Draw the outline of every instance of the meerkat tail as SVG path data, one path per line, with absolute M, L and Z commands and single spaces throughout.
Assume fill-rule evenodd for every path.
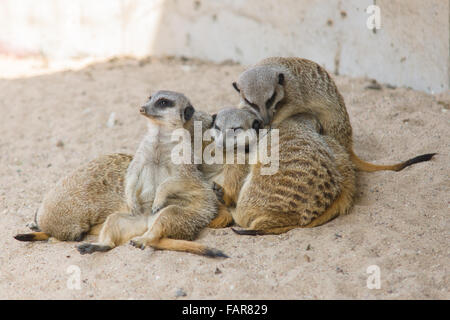
M 228 208 L 223 204 L 219 204 L 218 213 L 216 217 L 211 221 L 208 227 L 211 228 L 225 228 L 229 226 L 233 223 L 233 219 L 231 214 Z
M 368 172 L 382 171 L 383 170 L 399 171 L 411 165 L 422 162 L 431 160 L 436 153 L 425 154 L 415 157 L 403 162 L 392 165 L 378 165 L 366 162 L 361 159 L 357 156 L 356 156 L 353 151 L 350 152 L 351 160 L 355 165 L 358 170 Z
M 42 232 L 31 232 L 33 233 L 20 234 L 16 234 L 18 235 L 14 236 L 15 239 L 21 241 L 42 241 L 47 240 L 51 237 L 49 234 Z
M 262 235 L 276 235 L 284 233 L 294 229 L 302 227 L 298 225 L 290 225 L 292 226 L 276 227 L 270 228 L 262 230 L 246 229 L 239 229 L 231 228 L 236 234 L 241 235 L 247 235 L 251 236 Z
M 149 244 L 152 248 L 160 250 L 166 250 L 186 252 L 210 257 L 214 258 L 219 257 L 228 258 L 228 256 L 221 251 L 213 248 L 210 248 L 206 246 L 192 241 L 180 240 L 168 238 L 161 238 L 156 242 Z

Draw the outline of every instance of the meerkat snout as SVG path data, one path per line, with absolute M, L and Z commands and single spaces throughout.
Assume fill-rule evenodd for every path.
M 240 95 L 241 97 L 240 107 L 250 109 L 260 114 L 266 126 L 270 123 L 277 108 L 278 103 L 284 98 L 284 93 L 285 77 L 283 72 L 276 67 L 268 66 L 258 66 L 250 69 L 241 74 L 237 82 L 233 82 L 233 86 Z

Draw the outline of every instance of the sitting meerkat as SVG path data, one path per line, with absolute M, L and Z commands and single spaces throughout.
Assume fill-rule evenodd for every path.
M 22 241 L 32 241 L 47 240 L 51 237 L 63 241 L 81 241 L 86 234 L 98 234 L 102 224 L 109 215 L 115 212 L 128 210 L 124 199 L 124 183 L 126 170 L 132 160 L 132 156 L 125 154 L 112 154 L 99 157 L 82 166 L 69 175 L 61 179 L 52 190 L 47 193 L 35 217 L 35 221 L 31 225 L 31 229 L 38 232 L 15 235 L 16 239 Z
M 204 178 L 196 165 L 192 164 L 193 154 L 189 154 L 188 163 L 175 164 L 172 155 L 172 150 L 180 143 L 172 138 L 175 130 L 187 128 L 195 112 L 189 100 L 182 94 L 169 91 L 157 91 L 139 111 L 149 120 L 149 131 L 142 141 L 126 173 L 126 199 L 132 214 L 120 213 L 109 215 L 100 233 L 98 243 L 86 243 L 78 246 L 78 250 L 82 254 L 109 250 L 132 239 L 131 244 L 140 248 L 150 246 L 156 249 L 182 251 L 213 257 L 227 257 L 222 252 L 191 241 L 195 239 L 199 232 L 209 224 L 217 215 L 218 201 L 211 185 Z
M 252 67 L 243 72 L 239 77 L 238 81 L 233 83 L 233 87 L 239 92 L 241 99 L 240 106 L 252 109 L 259 113 L 264 121 L 265 125 L 277 126 L 292 115 L 300 113 L 310 113 L 315 115 L 323 126 L 324 134 L 332 137 L 346 149 L 352 161 L 358 170 L 370 172 L 382 170 L 400 171 L 406 167 L 416 163 L 430 160 L 436 153 L 424 154 L 394 165 L 377 165 L 366 162 L 357 157 L 353 150 L 352 129 L 343 97 L 339 92 L 333 80 L 325 69 L 313 61 L 299 58 L 293 58 L 272 57 L 264 59 Z
M 250 235 L 263 234 L 279 234 L 300 227 L 314 227 L 325 223 L 341 214 L 347 213 L 352 206 L 355 187 L 355 174 L 353 165 L 345 149 L 336 141 L 328 136 L 321 135 L 322 126 L 314 116 L 310 114 L 303 113 L 286 118 L 278 127 L 279 133 L 279 169 L 274 175 L 261 175 L 261 169 L 265 166 L 258 159 L 257 164 L 250 164 L 248 174 L 239 169 L 230 176 L 224 175 L 224 194 L 231 192 L 228 186 L 235 187 L 230 197 L 236 199 L 236 208 L 232 212 L 232 217 L 238 225 L 248 229 L 242 230 L 233 230 L 237 233 Z M 258 128 L 263 125 L 262 121 L 255 112 L 243 109 L 224 109 L 217 114 L 214 125 L 221 135 L 225 130 L 238 127 L 247 130 Z M 277 142 L 270 139 L 269 150 Z M 269 131 L 269 136 L 274 131 Z

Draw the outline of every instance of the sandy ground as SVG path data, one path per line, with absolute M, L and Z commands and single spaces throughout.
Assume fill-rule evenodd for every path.
M 230 85 L 245 67 L 231 63 L 219 64 L 167 58 L 146 60 L 116 59 L 75 71 L 67 71 L 26 78 L 0 80 L 0 225 L 0 299 L 289 299 L 332 298 L 395 299 L 402 298 L 449 299 L 450 269 L 449 179 L 450 93 L 430 95 L 405 88 L 366 89 L 370 80 L 335 77 L 346 102 L 354 130 L 355 149 L 362 158 L 379 163 L 393 163 L 422 153 L 439 152 L 432 162 L 418 164 L 401 172 L 359 173 L 358 178 L 358 195 L 351 213 L 320 227 L 307 230 L 297 229 L 279 236 L 239 237 L 229 229 L 205 230 L 198 241 L 223 250 L 232 258 L 217 260 L 184 253 L 147 250 L 142 251 L 128 245 L 104 253 L 82 256 L 75 250 L 75 243 L 23 243 L 12 239 L 17 232 L 27 232 L 26 223 L 31 220 L 45 193 L 63 175 L 101 154 L 117 152 L 133 153 L 146 129 L 145 120 L 139 115 L 138 108 L 150 93 L 161 88 L 184 92 L 198 109 L 209 111 L 237 103 L 238 97 Z M 367 268 L 372 265 L 380 267 L 381 289 L 367 289 Z M 80 291 L 69 286 L 76 273 L 79 269 L 81 280 Z M 112 111 L 116 114 L 117 123 L 111 128 L 106 125 Z

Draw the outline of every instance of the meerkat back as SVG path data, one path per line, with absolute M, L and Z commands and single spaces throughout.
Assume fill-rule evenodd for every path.
M 281 233 L 297 227 L 312 227 L 326 222 L 340 214 L 347 212 L 352 203 L 354 187 L 354 171 L 343 148 L 336 142 L 336 150 L 329 146 L 320 134 L 320 125 L 313 116 L 306 114 L 301 114 L 289 118 L 279 125 L 279 169 L 272 175 L 264 175 L 261 171 L 263 165 L 259 163 L 252 166 L 250 173 L 241 189 L 233 217 L 237 224 L 248 229 L 236 232 L 242 234 L 256 234 Z M 347 168 L 346 172 L 340 172 L 341 168 Z M 345 187 L 343 183 L 349 183 L 350 187 Z M 344 203 L 340 198 L 348 200 Z M 337 155 L 335 151 L 343 152 Z M 335 161 L 339 157 L 339 164 Z

